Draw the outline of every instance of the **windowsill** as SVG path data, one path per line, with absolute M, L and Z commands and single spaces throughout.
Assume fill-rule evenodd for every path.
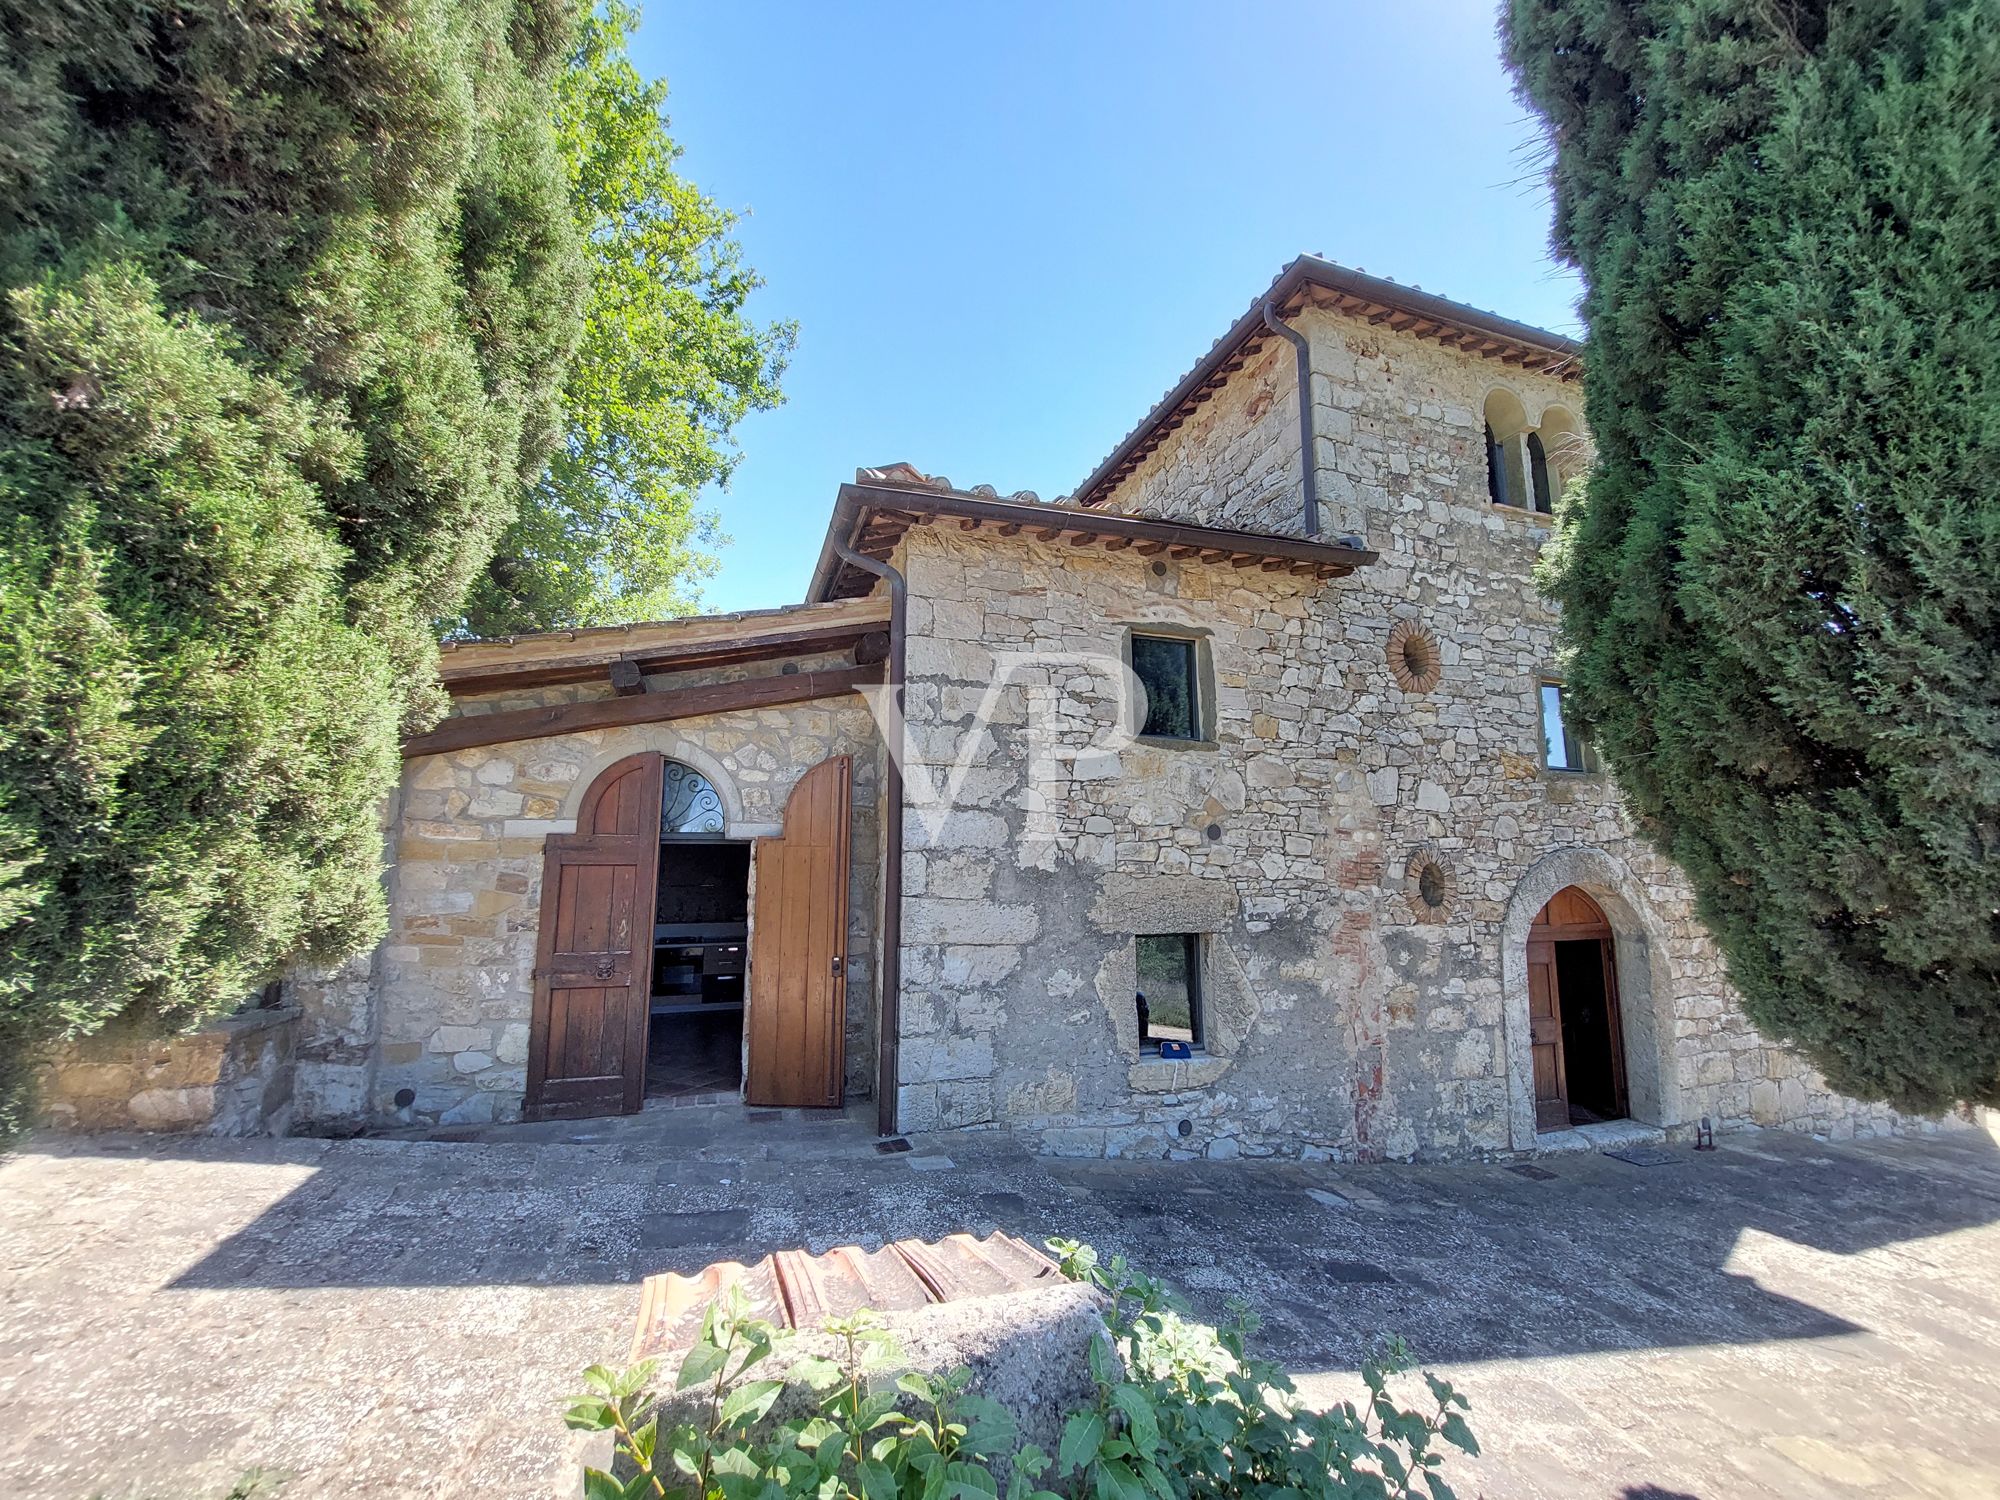
M 1137 1066 L 1169 1066 L 1203 1062 L 1211 1060 L 1211 1055 L 1204 1048 L 1194 1047 L 1189 1058 L 1164 1058 L 1155 1051 L 1149 1053 L 1142 1051 L 1137 1061 Z
M 1606 774 L 1602 769 L 1573 769 L 1552 767 L 1544 765 L 1541 769 L 1542 776 L 1546 779 L 1559 782 L 1569 782 L 1603 780 Z
M 1488 509 L 1493 512 L 1519 521 L 1548 526 L 1553 526 L 1553 515 L 1509 504 L 1493 502 L 1489 500 Z
M 1186 1060 L 1169 1060 L 1156 1057 L 1139 1059 L 1128 1067 L 1128 1086 L 1134 1093 L 1151 1094 L 1175 1093 L 1211 1086 L 1227 1074 L 1233 1064 L 1233 1059 L 1198 1053 Z
M 1139 734 L 1134 736 L 1134 743 L 1145 747 L 1195 751 L 1214 751 L 1220 748 L 1218 741 L 1210 739 L 1191 739 L 1174 736 L 1163 736 Z

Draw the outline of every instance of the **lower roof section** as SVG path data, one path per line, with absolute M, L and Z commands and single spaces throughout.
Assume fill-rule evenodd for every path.
M 441 653 L 440 678 L 454 695 L 604 679 L 615 665 L 630 664 L 642 674 L 679 671 L 738 662 L 843 650 L 888 626 L 888 602 L 856 599 L 837 603 L 793 605 L 773 609 L 537 634 L 504 639 L 446 642 Z

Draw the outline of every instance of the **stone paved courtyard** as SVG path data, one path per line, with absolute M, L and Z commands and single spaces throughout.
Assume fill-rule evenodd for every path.
M 1357 1355 L 1390 1330 L 1469 1391 L 1486 1455 L 1457 1471 L 1462 1495 L 1580 1500 L 2000 1496 L 2000 1154 L 1984 1134 L 1836 1146 L 1776 1133 L 1728 1137 L 1713 1155 L 1675 1149 L 1657 1166 L 1580 1153 L 1522 1169 L 1031 1161 L 993 1137 L 922 1141 L 912 1155 L 878 1155 L 861 1120 L 710 1108 L 652 1112 L 628 1121 L 489 1131 L 470 1141 L 39 1139 L 0 1165 L 0 1495 L 210 1500 L 255 1468 L 286 1477 L 281 1496 L 573 1495 L 576 1451 L 557 1407 L 581 1366 L 625 1351 L 642 1274 L 779 1248 L 999 1227 L 1034 1237 L 1061 1231 L 1126 1251 L 1212 1309 L 1242 1292 L 1269 1314 L 1264 1341 L 1327 1400 L 1353 1393 Z

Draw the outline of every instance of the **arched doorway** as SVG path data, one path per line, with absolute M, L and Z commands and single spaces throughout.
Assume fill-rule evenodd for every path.
M 547 835 L 524 1112 L 530 1120 L 636 1112 L 646 1100 L 744 1094 L 751 1103 L 803 1106 L 839 1105 L 843 1071 L 851 758 L 836 756 L 807 771 L 788 797 L 782 833 L 751 840 L 729 837 L 729 803 L 701 771 L 648 750 L 605 767 L 581 797 L 575 833 Z
M 1629 1109 L 1613 930 L 1603 910 L 1584 890 L 1572 885 L 1557 891 L 1535 916 L 1526 942 L 1530 1037 L 1536 1129 L 1545 1131 L 1627 1117 Z
M 700 771 L 677 760 L 664 759 L 659 820 L 660 851 L 656 893 L 644 1092 L 647 1098 L 683 1101 L 737 1096 L 742 1086 L 750 885 L 751 844 L 728 836 L 720 792 Z

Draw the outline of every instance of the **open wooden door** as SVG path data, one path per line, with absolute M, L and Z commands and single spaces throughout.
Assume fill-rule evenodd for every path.
M 1588 1112 L 1605 1108 L 1604 1087 L 1609 1086 L 1609 1119 L 1623 1116 L 1627 1104 L 1613 931 L 1603 911 L 1585 890 L 1572 886 L 1559 890 L 1533 919 L 1527 944 L 1529 1012 L 1537 1129 L 1567 1129 L 1572 1123 L 1571 1091 L 1574 1083 L 1579 1107 Z M 1566 964 L 1558 959 L 1558 945 L 1595 944 L 1595 956 L 1580 982 L 1573 948 Z M 1572 1024 L 1580 1027 L 1578 1050 L 1566 1050 L 1564 1039 L 1565 1004 Z M 1573 993 L 1564 997 L 1562 976 L 1566 971 L 1577 985 Z M 1605 1008 L 1600 1027 L 1592 1014 L 1598 1004 Z M 1605 1042 L 1601 1057 L 1591 1042 L 1601 1037 Z
M 1561 1017 L 1553 940 L 1531 935 L 1527 945 L 1530 1042 L 1536 1130 L 1567 1129 L 1571 1123 L 1565 1083 Z
M 756 842 L 747 1024 L 749 1041 L 745 1096 L 749 1103 L 768 1106 L 834 1107 L 843 1101 L 851 757 L 838 755 L 807 771 L 787 800 L 783 835 Z
M 576 834 L 547 836 L 546 843 L 524 1116 L 530 1119 L 571 1118 L 637 1111 L 643 1102 L 655 903 L 660 851 L 661 755 L 648 752 L 620 761 L 601 774 L 584 796 Z

